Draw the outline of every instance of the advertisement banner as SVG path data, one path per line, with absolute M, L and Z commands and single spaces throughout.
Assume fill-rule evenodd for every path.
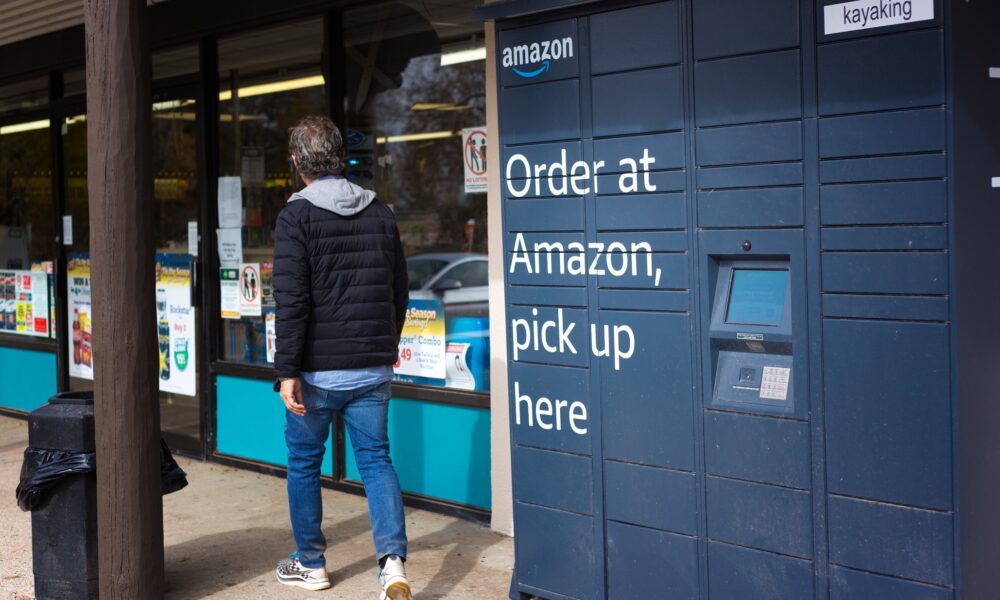
M 191 257 L 186 254 L 156 254 L 157 278 L 156 290 L 157 332 L 159 351 L 159 390 L 166 392 L 189 396 L 197 396 L 196 326 L 195 310 L 191 305 Z
M 399 375 L 420 377 L 444 380 L 446 378 L 445 351 L 445 320 L 443 303 L 437 300 L 411 299 L 408 305 L 405 322 L 399 346 L 399 356 L 395 365 L 395 373 Z
M 0 270 L 0 330 L 10 333 L 35 337 L 50 337 L 50 292 L 47 272 L 33 269 L 31 271 L 19 270 Z
M 93 380 L 91 277 L 89 253 L 70 253 L 67 257 L 67 310 L 69 333 L 69 373 L 71 377 Z
M 191 285 L 191 256 L 184 254 L 178 255 L 156 254 L 156 286 L 157 334 L 159 349 L 159 390 L 195 397 L 197 390 L 195 343 L 196 335 L 194 310 L 190 303 Z M 69 330 L 69 372 L 72 377 L 93 380 L 92 312 L 90 259 L 88 253 L 69 253 L 67 269 L 67 299 Z M 36 273 L 42 277 L 48 274 Z

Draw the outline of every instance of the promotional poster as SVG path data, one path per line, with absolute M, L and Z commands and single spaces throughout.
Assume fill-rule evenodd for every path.
M 93 363 L 92 332 L 91 275 L 89 253 L 70 253 L 67 257 L 67 308 L 69 332 L 69 373 L 71 377 L 93 380 Z
M 194 397 L 197 393 L 195 309 L 191 305 L 191 257 L 185 254 L 157 254 L 157 287 L 156 291 L 157 331 L 159 350 L 159 387 L 161 391 Z
M 9 333 L 37 337 L 50 337 L 50 292 L 47 272 L 34 269 L 30 271 L 18 270 L 0 270 L 0 330 Z
M 191 287 L 190 267 L 192 258 L 186 254 L 156 254 L 156 311 L 159 354 L 159 390 L 194 397 L 197 393 L 195 313 L 190 301 Z M 69 371 L 71 377 L 93 380 L 93 366 L 91 276 L 90 260 L 88 253 L 72 253 L 68 255 L 67 282 L 69 336 Z
M 445 351 L 445 320 L 443 303 L 436 300 L 411 299 L 407 309 L 405 322 L 399 345 L 399 354 L 394 373 L 398 376 L 408 376 L 444 380 L 446 376 Z

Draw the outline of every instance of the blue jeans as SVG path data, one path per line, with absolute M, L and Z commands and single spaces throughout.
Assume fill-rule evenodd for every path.
M 326 539 L 321 530 L 323 512 L 320 487 L 320 470 L 325 451 L 325 442 L 330 433 L 334 412 L 339 412 L 344 420 L 354 450 L 356 462 L 366 491 L 377 560 L 391 554 L 406 558 L 407 543 L 403 508 L 398 478 L 390 459 L 387 428 L 390 385 L 386 383 L 344 391 L 328 391 L 302 383 L 303 402 L 307 412 L 303 417 L 286 410 L 285 438 L 288 450 L 288 466 L 287 487 L 291 523 L 299 560 L 304 567 L 317 568 L 325 566 Z

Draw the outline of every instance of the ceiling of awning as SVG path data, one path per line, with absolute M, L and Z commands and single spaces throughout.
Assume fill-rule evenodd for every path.
M 0 5 L 0 46 L 46 34 L 82 24 L 84 19 L 83 12 L 83 0 L 1 0 Z M 156 4 L 166 0 L 147 0 L 148 4 Z

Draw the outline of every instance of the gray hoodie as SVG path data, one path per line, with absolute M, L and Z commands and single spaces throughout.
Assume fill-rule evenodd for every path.
M 327 176 L 315 180 L 306 187 L 291 196 L 287 202 L 304 199 L 316 206 L 343 216 L 352 216 L 362 211 L 369 206 L 375 197 L 375 193 L 352 183 L 343 177 Z

